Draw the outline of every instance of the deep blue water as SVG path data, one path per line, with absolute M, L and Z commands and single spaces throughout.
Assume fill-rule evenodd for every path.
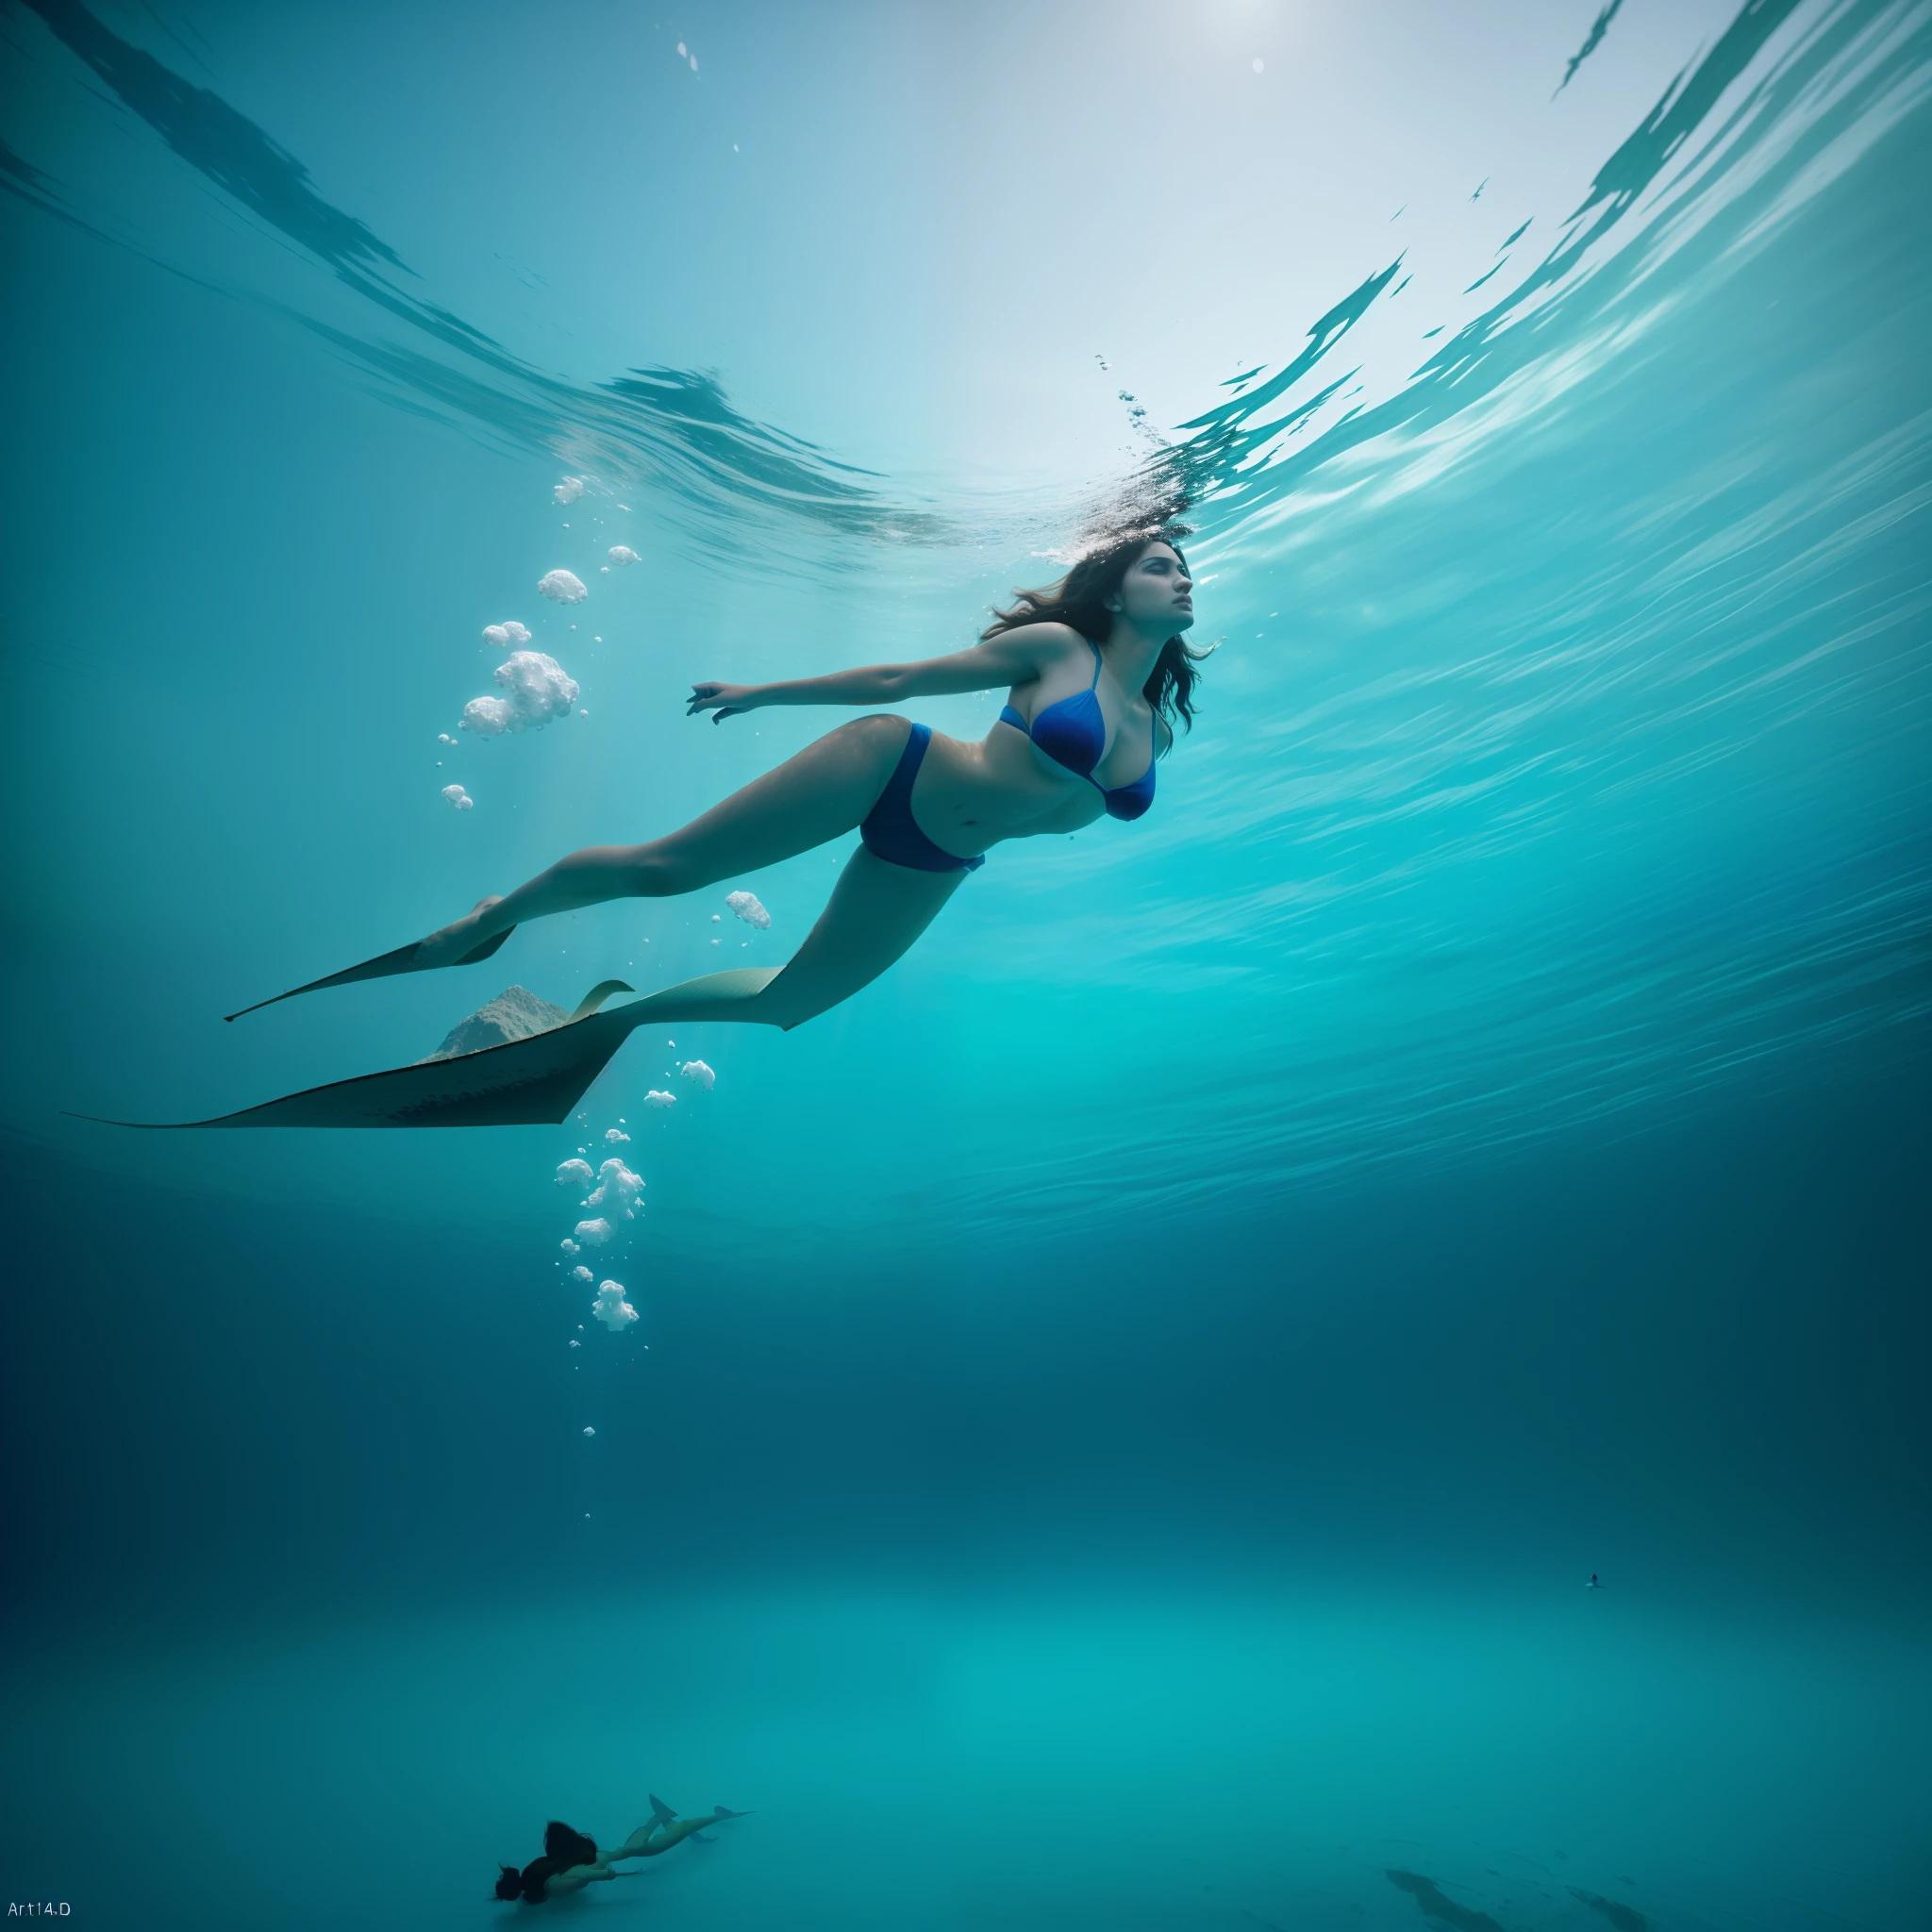
M 1932 176 L 1932 16 L 1916 4 L 974 9 L 115 8 L 16 0 L 0 16 L 8 724 L 3 1887 L 102 1927 L 488 1924 L 495 1861 L 534 1857 L 546 1817 L 619 1840 L 663 1796 L 757 1814 L 552 1912 L 715 1927 L 1904 1928 L 1929 1923 L 1927 1013 L 1932 986 L 1932 413 L 1924 186 Z M 613 974 L 646 991 L 722 963 L 778 963 L 817 916 L 845 843 L 750 876 L 768 931 L 704 893 L 527 926 L 486 966 L 346 988 L 223 1024 L 236 1006 L 411 939 L 579 843 L 644 837 L 687 819 L 836 722 L 818 711 L 686 722 L 681 690 L 951 650 L 1109 516 L 1185 497 L 1211 661 L 1148 818 L 995 850 L 909 958 L 849 1004 L 789 1035 L 715 1025 L 640 1032 L 563 1126 L 447 1133 L 138 1135 L 73 1117 L 191 1120 L 417 1057 L 509 984 L 565 1006 Z M 646 1207 L 586 1260 L 640 1315 L 608 1334 L 559 1246 L 583 1210 L 553 1174 L 574 1156 L 628 1162 Z M 573 717 L 485 741 L 458 728 L 518 621 L 580 688 Z M 938 729 L 982 734 L 991 694 L 921 704 Z M 559 567 L 590 587 L 575 607 L 536 593 Z

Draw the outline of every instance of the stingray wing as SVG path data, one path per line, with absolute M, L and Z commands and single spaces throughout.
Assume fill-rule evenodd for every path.
M 313 991 L 425 969 L 417 963 L 421 948 L 420 941 L 257 1003 L 223 1017 L 229 1022 L 276 1003 Z M 451 963 L 458 966 L 482 962 L 498 951 L 516 928 L 511 925 Z
M 393 1069 L 302 1091 L 227 1116 L 196 1123 L 104 1123 L 126 1126 L 185 1128 L 280 1127 L 441 1127 L 561 1124 L 641 1016 L 640 1003 L 594 1014 L 526 1039 L 441 1060 Z

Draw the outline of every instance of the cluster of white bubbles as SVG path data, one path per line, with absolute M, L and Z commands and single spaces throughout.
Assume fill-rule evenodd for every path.
M 770 914 L 755 895 L 748 891 L 739 891 L 726 894 L 724 904 L 738 918 L 758 930 L 769 930 L 772 922 Z
M 586 1247 L 602 1247 L 617 1234 L 621 1224 L 634 1221 L 641 1206 L 640 1198 L 646 1183 L 619 1158 L 611 1157 L 594 1174 L 588 1162 L 576 1157 L 560 1163 L 556 1173 L 557 1185 L 590 1190 L 578 1205 L 583 1216 L 559 1245 L 566 1256 L 575 1256 Z
M 559 506 L 568 506 L 579 500 L 584 493 L 586 479 L 581 476 L 570 476 L 566 475 L 554 487 L 553 501 Z
M 563 605 L 575 605 L 586 600 L 590 592 L 582 581 L 567 569 L 558 568 L 547 572 L 537 586 L 539 593 L 554 602 Z
M 591 1209 L 603 1208 L 625 1221 L 633 1220 L 641 1205 L 639 1198 L 645 1185 L 641 1177 L 630 1170 L 620 1157 L 612 1157 L 602 1163 L 598 1175 L 599 1185 L 581 1205 Z
M 582 1157 L 573 1157 L 558 1164 L 555 1184 L 583 1194 L 578 1206 L 586 1216 L 560 1243 L 566 1257 L 575 1257 L 587 1247 L 603 1247 L 641 1212 L 644 1181 L 619 1157 L 610 1157 L 596 1171 Z M 599 1281 L 589 1313 L 613 1335 L 622 1333 L 641 1319 L 623 1284 L 611 1279 Z M 595 1278 L 591 1268 L 579 1261 L 569 1270 L 572 1281 L 588 1287 Z M 627 1140 L 620 1125 L 608 1131 L 606 1141 Z M 594 1436 L 594 1427 L 585 1426 L 584 1435 Z M 569 1345 L 575 1349 L 581 1344 L 574 1338 Z
M 581 688 L 545 653 L 518 649 L 493 674 L 506 696 L 475 698 L 465 707 L 460 726 L 486 738 L 530 729 L 541 729 L 546 724 L 569 717 Z
M 466 793 L 464 787 L 458 783 L 453 783 L 441 789 L 441 796 L 458 811 L 464 811 L 474 808 L 475 800 Z
M 641 1213 L 644 1181 L 618 1156 L 608 1157 L 595 1170 L 582 1153 L 560 1161 L 555 1171 L 555 1184 L 582 1195 L 577 1205 L 582 1217 L 559 1245 L 567 1259 L 608 1244 Z M 590 1314 L 615 1335 L 641 1320 L 625 1286 L 611 1278 L 599 1281 Z M 708 1092 L 715 1087 L 716 1073 L 705 1060 L 692 1058 L 677 1064 L 678 1074 Z M 605 1145 L 627 1144 L 631 1138 L 621 1120 L 602 1134 Z M 660 1108 L 675 1106 L 676 1096 L 661 1090 L 651 1090 L 643 1104 Z M 580 1260 L 570 1267 L 570 1279 L 587 1286 L 596 1278 L 591 1268 Z
M 494 648 L 507 650 L 519 648 L 530 642 L 532 634 L 521 622 L 507 619 L 504 623 L 485 626 L 482 633 L 484 641 Z
M 555 1170 L 555 1184 L 582 1195 L 577 1205 L 582 1217 L 559 1245 L 568 1260 L 590 1249 L 607 1246 L 641 1211 L 644 1182 L 619 1156 L 610 1156 L 595 1170 L 583 1155 L 588 1149 L 560 1162 Z M 641 1319 L 625 1286 L 612 1278 L 598 1281 L 590 1314 L 614 1335 L 623 1333 Z M 708 1092 L 715 1087 L 716 1073 L 705 1060 L 693 1058 L 677 1064 L 678 1074 Z M 569 1267 L 571 1281 L 588 1287 L 596 1277 L 591 1268 L 581 1260 Z M 602 1134 L 606 1146 L 629 1142 L 622 1119 Z M 675 1104 L 675 1094 L 653 1089 L 645 1097 L 645 1104 L 662 1108 Z M 569 1347 L 578 1349 L 582 1344 L 573 1337 Z M 594 1436 L 594 1427 L 585 1427 L 586 1436 Z
M 626 1300 L 626 1291 L 614 1280 L 606 1280 L 599 1285 L 591 1311 L 594 1318 L 601 1322 L 614 1334 L 639 1320 L 637 1309 Z
M 641 560 L 640 555 L 627 545 L 618 544 L 609 548 L 608 554 L 611 563 L 621 567 L 625 567 Z

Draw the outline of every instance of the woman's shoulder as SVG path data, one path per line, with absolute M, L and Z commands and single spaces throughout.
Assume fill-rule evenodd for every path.
M 1056 656 L 1076 650 L 1084 654 L 1092 649 L 1088 640 L 1070 625 L 1055 620 L 1042 620 L 1015 625 L 997 633 L 998 641 L 1023 650 L 1032 651 L 1043 656 Z

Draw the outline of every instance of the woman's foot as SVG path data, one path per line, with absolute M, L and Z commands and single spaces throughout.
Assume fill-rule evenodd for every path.
M 424 970 L 458 963 L 468 955 L 493 937 L 498 929 L 488 924 L 487 914 L 503 902 L 500 894 L 481 899 L 469 914 L 419 941 L 413 966 Z

